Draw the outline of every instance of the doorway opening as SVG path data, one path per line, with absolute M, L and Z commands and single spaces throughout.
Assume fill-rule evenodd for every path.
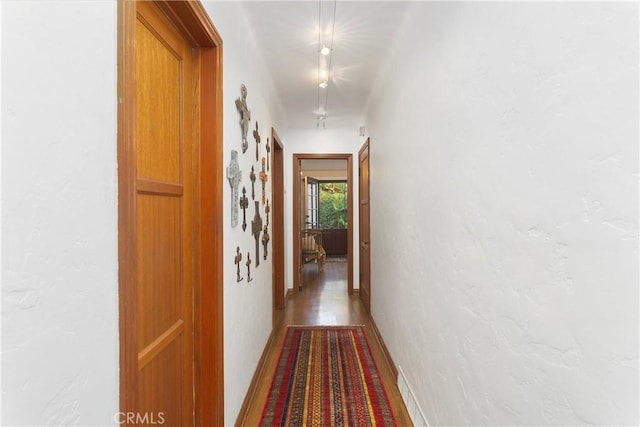
M 344 170 L 333 170 L 325 171 L 335 176 L 331 178 L 315 178 L 311 176 L 315 172 L 310 170 L 308 175 L 303 162 L 302 172 L 306 180 L 306 193 L 304 197 L 306 201 L 305 224 L 306 229 L 318 230 L 321 234 L 322 245 L 327 257 L 340 258 L 346 260 L 348 253 L 347 237 L 348 225 L 348 214 L 347 203 L 350 192 L 346 178 L 346 160 L 344 164 Z
M 305 270 L 310 268 L 307 262 L 313 261 L 318 273 L 324 269 L 324 262 L 342 259 L 346 260 L 347 270 L 348 293 L 353 295 L 353 201 L 351 196 L 352 182 L 352 154 L 293 154 L 293 239 L 294 260 L 293 265 L 294 288 L 292 292 L 297 292 L 303 288 L 305 277 Z

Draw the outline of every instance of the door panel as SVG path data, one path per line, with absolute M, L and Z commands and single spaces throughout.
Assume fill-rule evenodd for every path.
M 181 108 L 182 86 L 183 80 L 181 74 L 183 63 L 184 48 L 170 31 L 163 31 L 163 23 L 148 14 L 141 14 L 139 8 L 136 35 L 137 50 L 139 54 L 136 61 L 138 118 L 136 130 L 137 156 L 137 168 L 138 176 L 169 182 L 179 182 L 181 177 Z
M 369 139 L 359 152 L 359 196 L 360 200 L 359 207 L 359 226 L 360 260 L 360 285 L 359 294 L 368 313 L 370 313 L 370 302 L 371 298 L 370 279 L 370 205 L 369 178 Z
M 161 417 L 167 426 L 181 426 L 180 415 L 183 411 L 182 401 L 179 397 L 183 394 L 182 387 L 172 388 L 181 383 L 181 368 L 183 364 L 182 339 L 174 340 L 146 365 L 140 371 L 138 377 L 139 384 L 138 395 L 138 412 L 142 414 L 153 414 L 153 419 L 160 421 Z
M 193 71 L 190 47 L 153 2 L 138 2 L 136 32 L 136 189 L 137 306 L 136 317 L 138 360 L 137 387 L 137 409 L 143 413 L 152 413 L 164 419 L 167 425 L 193 425 L 193 293 L 193 203 L 194 180 L 191 167 L 193 144 L 192 136 L 194 109 L 191 90 Z
M 138 195 L 137 211 L 138 223 L 138 347 L 140 352 L 175 324 L 182 316 L 181 297 L 184 292 L 181 276 L 182 248 L 180 244 L 181 224 L 180 226 L 181 198 L 146 195 Z

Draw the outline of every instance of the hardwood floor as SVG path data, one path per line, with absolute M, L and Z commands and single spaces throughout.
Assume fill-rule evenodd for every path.
M 412 426 L 411 420 L 402 400 L 391 369 L 385 362 L 382 349 L 376 339 L 371 326 L 371 320 L 357 295 L 347 295 L 347 263 L 327 260 L 324 271 L 319 273 L 315 263 L 305 264 L 303 269 L 304 285 L 302 291 L 295 294 L 289 299 L 285 309 L 275 313 L 275 328 L 263 361 L 262 372 L 257 378 L 253 396 L 248 396 L 248 406 L 243 418 L 238 420 L 237 425 L 253 427 L 259 425 L 262 410 L 267 397 L 287 325 L 365 325 L 367 337 L 399 426 Z

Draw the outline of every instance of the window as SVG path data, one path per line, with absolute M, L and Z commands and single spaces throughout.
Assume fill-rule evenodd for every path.
M 347 204 L 348 190 L 346 181 L 324 181 L 319 183 L 317 218 L 318 228 L 327 229 L 347 229 Z

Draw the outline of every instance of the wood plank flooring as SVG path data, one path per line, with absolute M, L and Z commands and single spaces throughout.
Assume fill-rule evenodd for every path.
M 259 425 L 262 410 L 267 397 L 287 325 L 365 325 L 367 337 L 399 426 L 413 426 L 401 397 L 391 370 L 385 362 L 382 349 L 376 339 L 371 327 L 371 320 L 357 295 L 347 295 L 347 262 L 334 262 L 329 260 L 326 264 L 323 272 L 318 272 L 316 263 L 305 264 L 303 270 L 304 283 L 303 290 L 291 296 L 284 310 L 276 312 L 274 320 L 275 327 L 269 350 L 264 360 L 262 375 L 255 379 L 257 383 L 254 394 L 249 402 L 244 420 L 239 419 L 237 425 L 254 427 Z

